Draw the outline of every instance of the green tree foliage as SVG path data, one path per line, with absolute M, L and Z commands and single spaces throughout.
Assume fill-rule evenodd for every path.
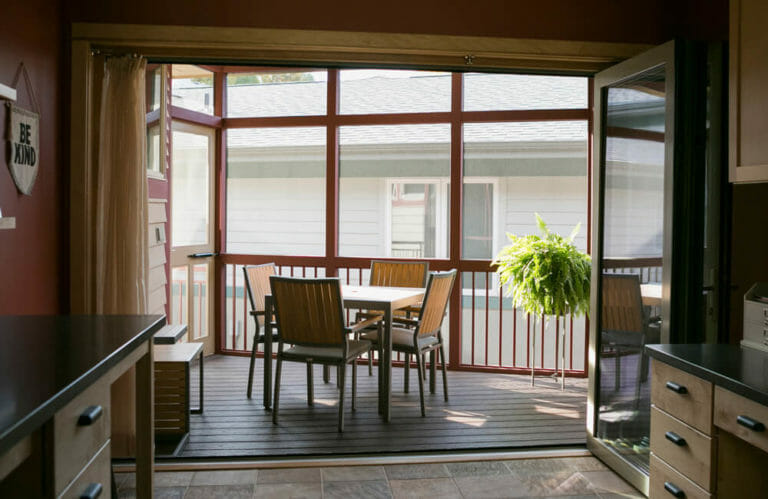
M 313 73 L 271 73 L 267 74 L 249 73 L 233 73 L 228 75 L 227 80 L 228 85 L 246 85 L 270 83 L 303 82 L 309 82 L 314 81 Z
M 578 250 L 572 242 L 579 230 L 580 224 L 576 226 L 569 237 L 565 238 L 550 231 L 540 216 L 536 214 L 537 223 L 542 235 L 517 236 L 507 233 L 511 243 L 502 249 L 493 262 L 500 277 L 501 284 L 507 286 L 507 295 L 512 296 L 515 306 L 533 314 L 560 315 L 571 313 L 575 316 L 589 314 L 590 292 L 591 260 L 590 256 Z

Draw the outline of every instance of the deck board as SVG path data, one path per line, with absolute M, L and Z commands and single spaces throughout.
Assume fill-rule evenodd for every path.
M 272 424 L 270 411 L 264 410 L 261 401 L 261 360 L 257 361 L 254 397 L 250 400 L 245 397 L 249 358 L 215 355 L 205 359 L 205 414 L 191 416 L 191 431 L 189 442 L 180 456 L 197 458 L 230 456 L 236 457 L 295 456 L 360 453 L 459 450 L 495 450 L 535 446 L 580 445 L 585 444 L 585 418 L 587 383 L 585 379 L 567 379 L 565 392 L 560 390 L 559 382 L 547 377 L 538 378 L 533 389 L 528 376 L 448 371 L 449 401 L 445 402 L 442 395 L 442 379 L 438 371 L 436 394 L 430 394 L 425 384 L 427 417 L 420 416 L 416 370 L 411 368 L 410 393 L 403 393 L 403 368 L 393 368 L 392 421 L 385 424 L 377 413 L 376 376 L 368 377 L 367 366 L 358 366 L 357 411 L 351 412 L 351 378 L 348 373 L 344 434 L 336 433 L 338 393 L 335 389 L 335 372 L 331 384 L 322 383 L 321 366 L 315 366 L 315 404 L 311 408 L 306 401 L 306 371 L 303 364 L 284 363 L 278 426 Z M 192 405 L 197 405 L 197 369 L 192 367 Z

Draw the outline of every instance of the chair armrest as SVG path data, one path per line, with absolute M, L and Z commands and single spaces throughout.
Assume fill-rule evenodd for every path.
M 396 317 L 398 318 L 393 318 L 393 323 L 395 322 L 407 325 L 408 326 L 414 326 L 414 327 L 419 325 L 419 320 L 402 317 Z
M 381 312 L 361 311 L 360 311 L 356 313 L 356 321 L 360 321 L 361 319 L 360 318 L 372 319 L 376 319 L 380 320 L 384 317 L 383 316 Z
M 382 316 L 375 316 L 375 317 L 360 321 L 346 328 L 348 333 L 354 333 L 373 325 L 377 324 Z
M 265 311 L 258 311 L 250 310 L 249 313 L 252 316 L 256 317 L 265 315 Z

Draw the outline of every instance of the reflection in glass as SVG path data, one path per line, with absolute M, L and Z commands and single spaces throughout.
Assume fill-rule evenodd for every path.
M 601 272 L 601 293 L 598 417 L 596 436 L 636 467 L 647 472 L 649 459 L 650 394 L 649 361 L 642 353 L 643 344 L 659 342 L 660 320 L 659 303 L 648 296 L 659 290 L 661 285 L 664 232 L 665 88 L 665 72 L 662 66 L 606 89 L 604 125 L 605 142 L 603 230 Z
M 172 97 L 171 101 L 173 106 L 179 107 L 213 116 L 214 109 L 213 90 L 214 81 L 212 72 L 193 65 L 174 64 L 172 67 Z
M 172 157 L 173 165 L 171 170 L 172 178 L 171 189 L 172 247 L 200 245 L 209 243 L 210 212 L 209 197 L 211 135 L 174 130 L 172 137 Z

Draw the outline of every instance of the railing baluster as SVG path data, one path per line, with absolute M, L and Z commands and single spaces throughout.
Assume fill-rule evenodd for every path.
M 236 293 L 236 275 L 237 265 L 231 265 L 232 269 L 232 349 L 235 350 L 237 349 L 236 340 L 236 304 L 237 300 Z
M 475 272 L 473 271 L 471 272 L 472 286 L 472 290 L 471 321 L 472 326 L 471 331 L 471 365 L 475 366 L 475 300 L 476 296 L 475 289 L 476 291 L 475 280 Z
M 489 281 L 489 275 L 490 275 L 487 271 L 485 274 L 485 365 L 488 366 L 489 333 Z
M 500 285 L 499 290 L 498 298 L 499 318 L 499 325 L 498 329 L 499 341 L 499 367 L 502 367 L 503 364 L 502 359 L 502 339 L 503 329 L 502 327 L 503 315 L 502 289 Z

